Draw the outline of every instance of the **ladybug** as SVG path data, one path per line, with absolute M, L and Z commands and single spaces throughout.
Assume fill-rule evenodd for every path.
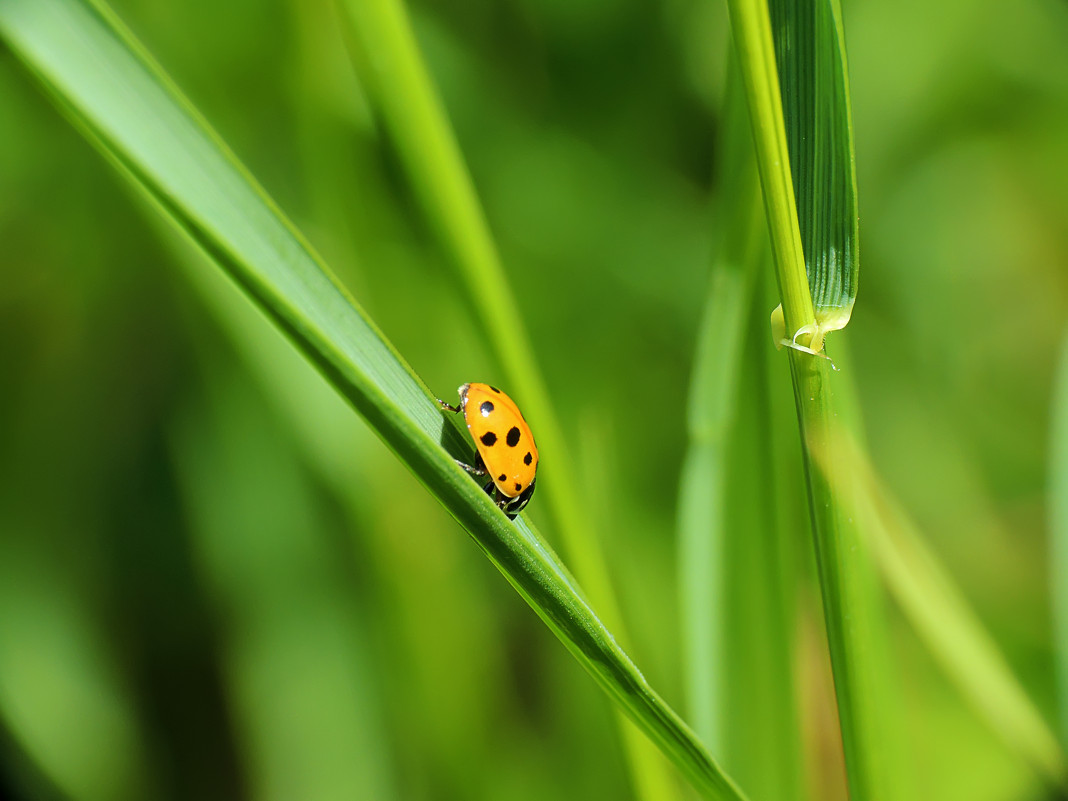
M 534 492 L 538 462 L 538 451 L 531 431 L 514 401 L 507 395 L 495 387 L 481 383 L 467 383 L 458 388 L 460 402 L 457 407 L 438 400 L 443 408 L 455 413 L 462 412 L 469 431 L 475 442 L 477 457 L 475 465 L 471 466 L 457 460 L 458 464 L 475 477 L 490 475 L 490 480 L 483 488 L 511 520 L 528 504 Z

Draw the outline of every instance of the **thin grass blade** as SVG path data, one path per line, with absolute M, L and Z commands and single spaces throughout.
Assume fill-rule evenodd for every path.
M 736 420 L 742 352 L 764 224 L 750 131 L 736 64 L 731 64 L 725 115 L 727 126 L 721 151 L 719 195 L 724 199 L 719 217 L 719 247 L 711 269 L 709 289 L 695 353 L 687 410 L 688 445 L 681 472 L 678 508 L 679 575 L 685 649 L 684 658 L 690 715 L 696 731 L 717 752 L 725 742 L 723 693 L 725 680 L 724 617 L 730 613 L 726 606 L 724 554 L 730 434 Z
M 769 0 L 795 200 L 809 287 L 818 330 L 822 333 L 843 328 L 849 321 L 856 296 L 859 273 L 858 215 L 853 132 L 845 57 L 844 35 L 839 0 Z
M 757 161 L 784 316 L 784 330 L 799 332 L 814 330 L 815 316 L 807 279 L 802 242 L 797 220 L 797 213 L 781 99 L 779 74 L 777 68 L 769 12 L 765 0 L 727 0 L 733 38 L 746 91 Z
M 892 723 L 889 705 L 890 693 L 885 674 L 889 651 L 881 592 L 867 544 L 862 537 L 847 498 L 855 489 L 847 464 L 831 462 L 823 472 L 814 464 L 814 453 L 827 448 L 826 444 L 841 427 L 849 425 L 834 393 L 831 363 L 793 350 L 789 352 L 796 404 L 801 431 L 817 563 L 851 798 L 896 799 L 899 772 L 892 767 L 892 758 L 897 752 L 897 727 Z
M 1052 413 L 1049 474 L 1050 577 L 1054 631 L 1053 638 L 1059 700 L 1059 726 L 1061 747 L 1068 747 L 1068 331 L 1062 341 L 1061 358 L 1057 369 L 1051 407 Z
M 783 64 L 776 61 L 771 16 L 763 0 L 728 0 L 733 34 L 746 84 L 785 323 L 775 338 L 809 348 L 809 354 L 791 348 L 789 356 L 807 480 L 811 519 L 851 797 L 861 799 L 896 797 L 895 780 L 900 772 L 891 768 L 896 736 L 890 722 L 885 674 L 887 642 L 879 589 L 867 549 L 838 492 L 849 480 L 831 481 L 812 464 L 812 450 L 828 440 L 837 426 L 851 426 L 835 401 L 830 361 L 810 355 L 822 349 L 824 329 L 816 315 L 809 285 L 802 228 L 826 248 L 825 266 L 846 266 L 840 254 L 855 253 L 856 213 L 848 98 L 828 99 L 827 94 L 847 92 L 839 9 L 832 0 L 801 0 L 787 4 L 777 32 L 790 56 Z M 808 139 L 826 126 L 827 142 L 848 143 L 848 147 L 810 149 Z M 818 200 L 800 207 L 809 218 L 799 225 L 796 189 Z M 787 131 L 784 120 L 784 102 L 792 109 L 786 120 L 807 130 Z M 855 278 L 841 284 L 855 289 Z M 806 144 L 795 153 L 789 147 Z M 855 258 L 847 267 L 856 270 Z M 833 164 L 845 158 L 849 164 Z
M 797 646 L 798 549 L 794 540 L 804 526 L 782 524 L 778 516 L 788 508 L 781 495 L 799 485 L 785 486 L 776 472 L 774 430 L 768 373 L 763 363 L 775 357 L 766 346 L 766 313 L 754 303 L 750 307 L 739 408 L 731 439 L 726 510 L 729 532 L 724 549 L 727 620 L 724 652 L 730 655 L 724 667 L 727 678 L 724 730 L 731 734 L 722 751 L 726 767 L 742 782 L 754 799 L 785 801 L 802 797 L 802 760 L 796 673 L 800 655 Z M 757 263 L 765 267 L 771 256 L 764 247 Z M 787 429 L 786 445 L 793 446 L 793 431 Z M 791 423 L 788 406 L 783 419 Z M 796 445 L 788 453 L 796 457 Z
M 519 309 L 457 141 L 419 50 L 403 0 L 340 0 L 358 75 L 400 156 L 411 187 L 441 247 L 454 266 L 511 391 L 522 401 L 526 415 L 536 426 L 540 448 L 552 456 L 539 477 L 539 496 L 548 503 L 565 556 L 608 624 L 624 644 L 628 639 L 594 521 L 582 502 L 573 461 L 568 456 L 569 444 L 555 413 Z M 639 794 L 648 801 L 672 799 L 677 795 L 663 763 L 624 724 L 623 737 Z

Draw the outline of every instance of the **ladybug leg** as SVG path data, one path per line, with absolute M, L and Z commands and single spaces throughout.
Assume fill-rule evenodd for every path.
M 486 475 L 487 471 L 481 455 L 477 453 L 475 465 L 469 465 L 459 460 L 455 460 L 457 464 L 471 475 L 475 477 L 480 477 Z
M 491 479 L 486 484 L 483 489 L 494 501 L 497 506 L 505 513 L 509 520 L 514 520 L 519 511 L 525 506 L 530 494 L 532 494 L 529 489 L 517 499 L 508 497 L 502 494 Z M 517 501 L 522 501 L 520 502 L 517 507 Z
M 483 487 L 484 492 L 492 498 L 497 506 L 501 508 L 501 501 L 503 497 L 491 478 Z
M 494 483 L 492 487 L 493 492 L 491 493 L 498 508 L 507 513 L 507 508 L 511 499 L 503 495 Z M 514 516 L 510 516 L 510 519 L 514 519 Z M 491 488 L 487 487 L 487 491 Z
M 502 506 L 509 519 L 514 519 L 527 505 L 534 492 L 536 482 L 535 478 L 524 492 L 517 497 L 510 499 L 506 499 L 507 503 Z
M 469 465 L 457 459 L 454 461 L 467 472 L 473 476 L 479 477 L 486 474 L 486 470 L 479 453 L 475 466 Z M 454 413 L 459 413 L 461 410 L 461 405 L 453 406 L 440 399 L 436 399 L 438 404 L 444 409 Z
M 515 515 L 508 512 L 508 504 L 511 499 L 501 494 L 494 482 L 491 479 L 483 488 L 486 493 L 494 500 L 496 506 L 506 513 L 510 520 L 514 520 Z

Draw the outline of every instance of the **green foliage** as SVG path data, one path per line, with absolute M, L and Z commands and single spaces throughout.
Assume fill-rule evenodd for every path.
M 848 31 L 849 92 L 815 95 L 836 108 L 851 100 L 857 155 L 865 289 L 847 330 L 829 338 L 840 374 L 813 357 L 776 352 L 767 335 L 770 271 L 746 221 L 772 219 L 773 252 L 791 269 L 782 291 L 787 320 L 806 318 L 806 207 L 789 110 L 760 170 L 770 189 L 765 211 L 744 176 L 744 126 L 726 101 L 727 19 L 717 4 L 113 2 L 139 47 L 100 3 L 0 0 L 0 796 L 85 798 L 323 798 L 473 799 L 684 797 L 646 752 L 622 744 L 605 697 L 471 546 L 453 514 L 519 576 L 533 568 L 580 607 L 589 604 L 752 799 L 842 798 L 845 788 L 829 654 L 850 644 L 836 631 L 838 611 L 857 611 L 847 582 L 863 578 L 847 541 L 815 540 L 823 561 L 838 561 L 840 598 L 830 605 L 828 642 L 785 359 L 813 369 L 841 396 L 801 421 L 830 432 L 844 416 L 866 444 L 854 457 L 838 455 L 815 493 L 873 558 L 901 612 L 869 632 L 892 675 L 903 753 L 893 754 L 893 729 L 877 727 L 889 764 L 924 795 L 952 801 L 993 801 L 1048 795 L 1064 756 L 1047 733 L 1056 715 L 1063 571 L 1046 564 L 1062 550 L 1063 393 L 1051 396 L 1068 304 L 1061 269 L 1068 204 L 1066 16 L 1054 3 L 830 4 L 839 49 L 818 52 L 842 60 Z M 463 380 L 491 380 L 520 400 L 540 440 L 545 480 L 518 526 L 509 527 L 449 457 L 471 455 L 466 434 L 433 406 Z M 702 747 L 669 715 L 683 759 L 703 764 Z M 28 66 L 26 39 L 11 32 L 48 29 L 51 44 Z M 748 53 L 776 80 L 775 37 Z M 133 181 L 117 181 L 68 120 Z M 370 14 L 393 32 L 360 45 Z M 556 601 L 516 579 L 543 613 Z M 760 12 L 762 4 L 731 2 L 731 16 Z M 622 659 L 616 644 L 586 666 Z M 782 91 L 760 95 L 770 114 Z

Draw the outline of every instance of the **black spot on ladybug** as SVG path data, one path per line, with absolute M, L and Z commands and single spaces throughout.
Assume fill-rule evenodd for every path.
M 498 478 L 499 481 L 503 482 L 507 479 L 507 475 L 505 474 L 501 474 Z
M 497 388 L 493 386 L 488 387 L 494 392 L 498 394 L 500 394 L 500 390 Z
M 533 459 L 531 452 L 527 452 L 523 460 L 526 465 L 530 465 Z
M 484 433 L 480 439 L 483 445 L 489 447 L 494 445 L 497 441 L 497 437 L 495 433 L 491 431 Z
M 515 490 L 519 492 L 522 488 L 522 484 L 516 481 L 515 486 Z
M 480 410 L 483 417 L 488 417 L 494 410 L 494 404 L 489 401 L 484 401 L 480 406 Z
M 521 436 L 520 430 L 517 427 L 513 426 L 509 431 L 506 437 L 506 442 L 510 447 L 514 447 L 519 443 Z

